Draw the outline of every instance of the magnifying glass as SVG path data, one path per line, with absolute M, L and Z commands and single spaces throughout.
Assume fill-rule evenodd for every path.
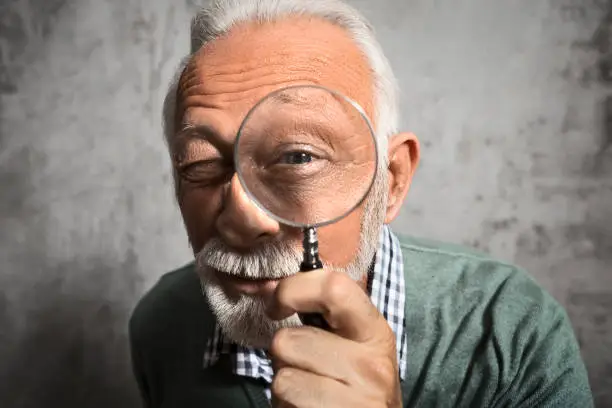
M 301 272 L 313 271 L 323 267 L 318 250 L 317 228 L 334 223 L 348 215 L 363 202 L 374 182 L 378 163 L 378 147 L 372 125 L 362 107 L 354 101 L 338 92 L 319 85 L 295 85 L 272 92 L 257 103 L 247 114 L 239 129 L 234 148 L 234 161 L 238 177 L 249 198 L 269 216 L 282 224 L 303 229 L 303 247 L 304 251 Z M 329 325 L 319 313 L 298 314 L 303 324 L 329 329 Z

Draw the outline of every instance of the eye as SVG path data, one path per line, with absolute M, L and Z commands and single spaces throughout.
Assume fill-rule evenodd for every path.
M 210 184 L 224 180 L 233 170 L 222 160 L 203 160 L 184 165 L 179 168 L 179 173 L 182 178 L 190 182 L 197 183 L 208 183 Z
M 313 155 L 310 153 L 302 151 L 293 151 L 282 154 L 279 160 L 281 164 L 297 165 L 311 163 L 314 159 Z

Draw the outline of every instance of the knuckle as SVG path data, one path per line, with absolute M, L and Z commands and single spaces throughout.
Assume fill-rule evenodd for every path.
M 396 353 L 396 339 L 393 330 L 389 324 L 382 315 L 380 315 L 381 321 L 382 319 L 382 324 L 377 329 L 377 337 L 381 344 L 382 349 L 386 350 L 391 353 L 391 352 Z
M 293 370 L 289 368 L 281 368 L 275 375 L 272 382 L 271 387 L 271 392 L 277 397 L 281 398 L 287 395 L 287 393 L 293 386 L 292 384 L 294 376 Z
M 277 356 L 282 356 L 291 342 L 292 337 L 292 330 L 289 328 L 280 328 L 274 335 L 270 347 L 270 351 L 272 355 Z
M 315 341 L 316 341 L 316 337 L 320 334 L 320 329 L 315 327 L 305 325 L 307 326 L 301 326 L 294 329 L 294 335 L 299 339 L 301 344 L 308 345 Z
M 363 358 L 360 363 L 361 369 L 369 379 L 375 383 L 375 384 L 387 386 L 394 383 L 399 373 L 396 373 L 395 364 L 389 358 Z
M 330 272 L 326 280 L 323 292 L 323 296 L 334 304 L 345 302 L 351 297 L 351 288 L 352 280 L 345 274 L 338 272 Z

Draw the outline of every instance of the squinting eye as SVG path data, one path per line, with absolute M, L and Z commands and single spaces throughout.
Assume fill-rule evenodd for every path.
M 313 156 L 309 153 L 301 151 L 292 152 L 286 153 L 281 156 L 280 162 L 283 164 L 289 164 L 296 165 L 309 163 L 313 161 Z
M 179 170 L 181 176 L 188 181 L 196 183 L 211 183 L 218 182 L 222 179 L 226 178 L 232 172 L 232 168 L 222 161 L 220 160 L 208 160 L 192 163 L 185 166 Z

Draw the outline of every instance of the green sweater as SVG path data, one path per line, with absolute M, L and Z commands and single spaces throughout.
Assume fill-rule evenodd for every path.
M 404 407 L 548 407 L 591 408 L 593 403 L 587 375 L 571 325 L 563 308 L 520 269 L 463 249 L 400 236 L 406 281 L 406 312 L 408 351 L 406 379 L 402 383 Z M 163 276 L 138 304 L 133 313 L 129 326 L 134 372 L 145 406 L 150 408 L 269 407 L 261 382 L 233 375 L 228 357 L 223 358 L 211 368 L 203 369 L 204 347 L 208 338 L 213 335 L 215 320 L 202 294 L 193 263 Z

